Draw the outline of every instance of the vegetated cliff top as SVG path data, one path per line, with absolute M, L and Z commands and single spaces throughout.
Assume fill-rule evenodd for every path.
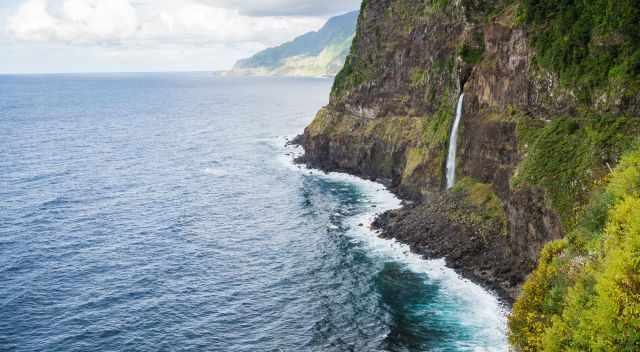
M 475 67 L 491 64 L 490 48 L 483 46 L 484 35 L 506 35 L 508 30 L 523 30 L 530 59 L 526 68 L 532 79 L 552 84 L 553 94 L 563 99 L 562 103 L 572 109 L 582 106 L 596 107 L 600 110 L 625 111 L 640 115 L 640 32 L 637 27 L 640 22 L 640 3 L 636 0 L 615 1 L 611 0 L 568 1 L 542 0 L 471 0 L 375 1 L 364 1 L 358 31 L 344 68 L 337 77 L 333 91 L 334 102 L 343 101 L 351 103 L 365 94 L 370 95 L 368 102 L 375 102 L 375 96 L 383 95 L 387 98 L 406 92 L 408 87 L 435 88 L 436 94 L 418 101 L 409 101 L 409 107 L 433 106 L 444 93 L 442 82 L 452 75 L 464 82 L 469 72 Z M 410 72 L 402 72 L 392 60 L 399 60 L 401 56 L 404 64 L 416 69 Z M 492 22 L 501 26 L 501 33 L 486 33 Z M 507 50 L 508 43 L 504 42 L 500 50 Z
M 334 75 L 340 70 L 349 51 L 356 27 L 359 11 L 355 11 L 331 18 L 320 30 L 307 33 L 279 46 L 262 51 L 249 58 L 237 61 L 232 71 L 238 74 L 261 75 L 292 75 L 305 76 Z

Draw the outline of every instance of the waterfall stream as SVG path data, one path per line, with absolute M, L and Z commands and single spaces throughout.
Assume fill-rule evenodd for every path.
M 447 189 L 451 189 L 455 183 L 456 161 L 457 144 L 457 140 L 459 127 L 463 112 L 463 106 L 464 94 L 461 94 L 457 105 L 456 114 L 455 120 L 451 131 L 449 147 L 447 162 Z

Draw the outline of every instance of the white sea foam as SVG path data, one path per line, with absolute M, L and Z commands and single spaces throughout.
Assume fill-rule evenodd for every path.
M 429 281 L 437 284 L 442 288 L 447 300 L 453 302 L 459 308 L 454 312 L 441 312 L 455 315 L 461 324 L 468 327 L 475 332 L 472 345 L 459 345 L 461 350 L 480 352 L 500 352 L 509 350 L 506 335 L 508 309 L 502 304 L 497 296 L 478 285 L 462 277 L 453 270 L 447 267 L 444 259 L 428 260 L 410 251 L 410 247 L 395 240 L 383 239 L 369 226 L 357 226 L 361 224 L 371 224 L 378 215 L 389 210 L 401 208 L 401 201 L 381 184 L 359 178 L 351 175 L 340 173 L 326 173 L 295 164 L 292 160 L 303 153 L 302 148 L 292 146 L 288 146 L 280 161 L 289 168 L 307 174 L 313 174 L 335 181 L 350 183 L 359 188 L 371 204 L 375 204 L 377 208 L 372 208 L 367 212 L 347 220 L 347 224 L 350 228 L 349 235 L 355 240 L 369 248 L 371 254 L 403 264 L 412 272 L 425 274 Z M 279 140 L 281 146 L 285 144 L 283 140 Z

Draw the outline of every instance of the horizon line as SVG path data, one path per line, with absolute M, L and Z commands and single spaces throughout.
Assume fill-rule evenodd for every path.
M 0 72 L 0 76 L 12 76 L 55 75 L 89 75 L 112 74 L 130 74 L 173 73 L 212 73 L 212 74 L 229 71 L 227 70 L 170 70 L 162 71 L 164 70 L 152 71 L 141 71 L 134 70 L 130 71 L 80 71 L 76 72 L 72 71 L 64 72 Z

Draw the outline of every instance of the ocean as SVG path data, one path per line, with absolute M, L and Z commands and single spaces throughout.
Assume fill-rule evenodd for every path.
M 328 102 L 330 79 L 249 78 L 222 78 L 206 73 L 51 75 L 0 76 L 0 351 L 507 351 L 505 308 L 495 296 L 447 269 L 443 260 L 423 260 L 398 243 L 378 238 L 367 226 L 377 212 L 399 207 L 401 202 L 379 184 L 340 174 L 328 174 L 294 165 L 291 158 L 301 150 L 285 146 L 286 139 L 302 132 L 319 108 Z

